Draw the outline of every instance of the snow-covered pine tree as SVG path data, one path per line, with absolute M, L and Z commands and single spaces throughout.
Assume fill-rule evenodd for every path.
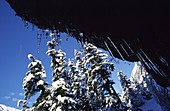
M 118 95 L 114 89 L 112 85 L 114 84 L 113 80 L 111 80 L 111 76 L 112 72 L 114 69 L 114 65 L 107 60 L 107 54 L 103 53 L 102 50 L 98 50 L 95 46 L 89 43 L 84 46 L 84 50 L 83 54 L 75 49 L 75 56 L 76 64 L 74 64 L 74 61 L 69 60 L 69 68 L 70 66 L 69 74 L 73 77 L 72 82 L 72 91 L 75 96 L 75 100 L 78 102 L 77 108 L 81 110 L 90 110 L 88 111 L 95 110 L 122 110 L 125 108 L 122 104 L 120 100 Z
M 116 92 L 113 87 L 114 82 L 111 79 L 111 74 L 114 69 L 114 65 L 107 60 L 107 54 L 105 54 L 95 46 L 89 43 L 84 46 L 84 51 L 82 52 L 75 50 L 75 59 L 70 59 L 66 63 L 66 54 L 60 49 L 56 51 L 55 46 L 57 45 L 55 37 L 47 43 L 48 47 L 47 55 L 51 57 L 51 67 L 53 71 L 53 77 L 51 86 L 45 82 L 44 78 L 46 77 L 44 69 L 40 61 L 36 60 L 31 54 L 29 57 L 32 61 L 29 66 L 30 70 L 23 82 L 25 91 L 25 97 L 23 101 L 18 101 L 24 103 L 24 110 L 28 109 L 32 111 L 57 111 L 64 110 L 62 111 L 77 110 L 82 110 L 89 111 L 93 110 L 95 111 L 102 110 L 106 111 L 111 110 L 115 111 L 118 110 L 125 110 L 125 108 L 122 104 L 121 100 Z M 40 92 L 40 94 L 36 101 L 31 108 L 27 108 L 26 103 L 29 98 L 37 92 Z M 34 71 L 33 75 L 31 71 Z
M 102 50 L 98 50 L 97 47 L 92 44 L 88 43 L 90 44 L 85 45 L 84 49 L 84 53 L 85 55 L 83 58 L 79 59 L 79 65 L 82 71 L 83 83 L 85 86 L 85 99 L 86 105 L 88 102 L 88 106 L 87 106 L 89 110 L 114 110 L 118 109 L 121 105 L 121 101 L 119 99 L 118 95 L 115 91 L 113 87 L 114 82 L 111 80 L 111 76 L 112 72 L 114 69 L 114 65 L 107 60 L 108 55 L 103 53 Z
M 38 92 L 39 92 L 40 90 L 42 95 L 46 89 L 48 85 L 49 84 L 45 81 L 46 75 L 46 73 L 43 66 L 42 67 L 41 61 L 37 60 L 32 56 L 34 55 L 29 54 L 28 57 L 31 61 L 31 62 L 28 66 L 29 70 L 26 74 L 26 76 L 23 81 L 23 88 L 25 92 L 24 95 L 24 100 L 19 100 L 18 103 L 18 107 L 22 102 L 23 104 L 23 109 L 24 111 L 28 109 L 29 107 L 27 105 L 27 100 L 31 98 L 30 97 L 34 95 Z
M 67 67 L 68 65 L 65 59 L 66 59 L 66 53 L 65 53 L 61 50 L 56 50 L 55 47 L 57 45 L 56 40 L 54 37 L 52 40 L 47 43 L 47 44 L 49 47 L 48 51 L 46 52 L 48 56 L 51 56 L 51 65 L 50 65 L 53 70 L 53 81 L 52 86 L 50 90 L 52 101 L 51 111 L 56 110 L 62 110 L 64 111 L 75 110 L 76 101 L 72 98 L 72 95 L 70 91 L 70 86 L 69 82 L 70 84 L 69 79 L 70 79 L 68 75 Z
M 48 47 L 49 47 L 47 52 L 46 52 L 48 56 L 51 56 L 51 65 L 50 65 L 53 70 L 53 73 L 52 86 L 47 88 L 46 93 L 44 93 L 44 95 L 38 97 L 37 101 L 36 102 L 33 106 L 35 106 L 32 108 L 36 111 L 64 111 L 75 110 L 76 101 L 73 100 L 71 96 L 73 96 L 72 95 L 69 90 L 69 85 L 67 81 L 68 81 L 68 77 L 67 74 L 68 74 L 66 69 L 67 65 L 67 61 L 66 63 L 65 58 L 66 60 L 65 56 L 66 54 L 61 50 L 56 50 L 55 47 L 57 45 L 56 40 L 55 38 L 53 39 L 47 43 Z

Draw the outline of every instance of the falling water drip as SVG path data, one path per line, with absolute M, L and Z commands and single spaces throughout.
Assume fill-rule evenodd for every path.
M 49 30 L 47 29 L 45 30 L 46 38 L 48 38 L 49 34 Z
M 83 33 L 79 33 L 79 35 L 82 39 L 84 35 Z
M 57 34 L 57 38 L 60 38 L 60 32 L 58 30 Z
M 84 49 L 84 45 L 81 41 L 77 40 L 78 46 L 79 44 L 80 51 L 82 51 L 83 53 Z
M 111 51 L 106 41 L 104 41 L 104 43 L 109 52 L 113 58 L 113 59 L 115 62 L 116 63 L 117 63 L 115 59 L 115 57 Z
M 55 29 L 53 31 L 52 29 L 49 36 L 51 36 L 51 38 L 57 38 L 58 34 L 57 36 L 57 33 Z
M 45 37 L 45 31 L 46 30 L 42 29 L 42 36 Z
M 36 25 L 32 24 L 32 31 L 34 31 L 35 26 Z
M 129 55 L 121 43 L 120 45 L 128 57 L 129 57 Z
M 123 40 L 129 49 L 130 49 L 131 53 L 135 53 L 134 52 L 132 49 L 125 40 Z
M 28 30 L 29 26 L 29 22 L 25 20 L 23 20 L 24 22 L 24 28 L 25 26 Z
M 38 45 L 37 43 L 38 50 L 38 54 L 40 52 L 40 48 L 41 38 L 42 36 L 41 35 L 40 28 L 37 33 L 37 37 Z
M 107 37 L 108 39 L 117 51 L 122 59 L 122 60 L 126 60 L 124 58 L 116 46 L 109 37 Z
M 55 35 L 56 41 L 56 43 L 60 50 L 61 48 L 61 42 L 62 40 L 60 36 L 60 32 L 58 30 L 56 34 L 55 33 L 56 37 Z

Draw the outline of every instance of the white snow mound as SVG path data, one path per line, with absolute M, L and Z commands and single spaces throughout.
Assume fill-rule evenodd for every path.
M 18 110 L 18 109 L 7 106 L 6 106 L 2 104 L 0 104 L 0 111 L 20 111 L 22 110 Z

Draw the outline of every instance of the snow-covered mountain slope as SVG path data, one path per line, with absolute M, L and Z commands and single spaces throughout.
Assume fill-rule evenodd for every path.
M 155 95 L 151 88 L 151 84 L 148 82 L 151 78 L 145 70 L 141 63 L 135 63 L 134 67 L 131 74 L 130 79 L 128 79 L 126 75 L 122 72 L 119 72 L 118 75 L 121 85 L 122 91 L 121 99 L 123 103 L 124 102 L 128 108 L 128 111 L 163 111 L 162 108 L 159 103 L 158 103 Z
M 6 106 L 2 104 L 0 104 L 0 111 L 22 111 L 17 109 L 7 106 Z
M 168 91 L 170 93 L 168 89 L 166 88 L 164 88 L 158 85 L 153 78 L 149 75 L 141 64 L 140 62 L 136 63 L 135 64 L 135 65 L 132 71 L 130 79 L 132 82 L 136 82 L 142 85 L 143 88 L 145 88 L 144 91 L 147 87 L 147 89 L 152 95 L 152 99 L 151 99 L 147 101 L 146 100 L 144 105 L 140 107 L 143 110 L 141 111 L 146 111 L 150 110 L 155 111 L 169 111 L 170 109 L 170 99 L 170 95 L 168 95 Z

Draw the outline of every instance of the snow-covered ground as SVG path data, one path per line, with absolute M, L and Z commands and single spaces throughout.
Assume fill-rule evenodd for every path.
M 17 109 L 7 106 L 6 106 L 2 104 L 0 104 L 0 111 L 22 111 Z

